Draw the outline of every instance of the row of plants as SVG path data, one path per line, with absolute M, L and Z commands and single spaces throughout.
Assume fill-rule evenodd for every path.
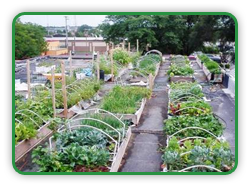
M 118 149 L 126 135 L 123 134 L 128 127 L 128 124 L 123 122 L 112 116 L 103 114 L 92 114 L 89 113 L 82 115 L 80 125 L 91 126 L 89 127 L 80 127 L 74 130 L 70 129 L 65 129 L 64 131 L 59 129 L 53 136 L 54 147 L 50 148 L 46 144 L 44 147 L 40 146 L 35 149 L 32 153 L 32 158 L 34 164 L 38 165 L 40 172 L 109 172 L 113 162 L 114 162 L 116 152 L 118 151 L 115 144 L 111 138 L 113 138 L 118 141 Z M 70 120 L 70 124 L 74 125 L 77 120 Z M 109 137 L 102 132 L 108 133 Z M 113 129 L 118 130 L 119 134 Z M 121 136 L 121 139 L 118 139 L 119 135 Z M 107 125 L 103 124 L 104 121 Z
M 32 98 L 27 100 L 18 98 L 15 101 L 15 141 L 16 145 L 19 141 L 36 137 L 39 128 L 49 122 L 51 125 L 56 119 L 52 119 L 53 115 L 52 97 L 50 87 L 50 85 L 47 86 L 49 87 L 45 88 L 44 87 L 36 89 L 35 94 Z M 67 93 L 67 103 L 69 108 L 75 105 L 80 101 L 89 99 L 93 97 L 100 88 L 100 83 L 96 80 L 92 79 L 88 79 L 80 80 L 76 81 L 74 77 L 70 78 L 71 77 L 66 77 Z M 63 98 L 61 89 L 62 85 L 60 81 L 55 82 L 56 94 L 55 92 L 56 100 L 56 108 L 63 108 Z
M 145 75 L 149 75 L 150 74 L 155 75 L 155 74 L 157 67 L 157 63 L 158 65 L 161 61 L 161 59 L 160 55 L 154 54 L 151 54 L 147 55 L 142 57 L 144 58 L 139 59 L 138 62 L 140 64 L 136 64 L 139 66 L 135 68 L 137 70 L 143 74 Z
M 141 87 L 129 86 L 120 86 L 116 85 L 111 91 L 108 95 L 104 97 L 102 102 L 101 104 L 101 108 L 111 112 L 114 113 L 129 114 L 133 114 L 137 111 L 141 104 L 142 99 L 145 98 L 150 98 L 152 93 L 150 89 Z
M 196 82 L 192 83 L 188 82 L 184 82 L 180 83 L 171 83 L 169 93 L 169 118 L 164 121 L 165 126 L 164 128 L 167 135 L 167 146 L 163 149 L 163 153 L 162 157 L 163 163 L 162 167 L 165 172 L 185 172 L 189 171 L 196 172 L 218 172 L 229 171 L 232 167 L 234 163 L 233 160 L 233 156 L 228 143 L 222 137 L 224 126 L 217 117 L 214 116 L 211 106 L 203 99 L 204 95 L 201 86 Z
M 35 97 L 31 99 L 25 100 L 16 100 L 15 103 L 15 142 L 16 144 L 21 141 L 27 139 L 33 138 L 37 135 L 37 130 L 44 125 L 49 121 L 52 121 L 53 111 L 52 105 L 52 101 L 50 97 L 50 93 L 47 89 L 42 91 L 37 92 Z
M 167 73 L 170 77 L 177 76 L 190 76 L 194 74 L 194 70 L 192 69 L 190 65 L 190 61 L 186 58 L 185 57 L 175 56 L 176 57 L 171 57 L 171 65 L 167 72 Z
M 204 54 L 200 55 L 197 57 L 201 60 L 201 64 L 202 62 L 210 72 L 212 74 L 221 74 L 221 69 L 218 63 L 212 60 L 207 56 Z
M 81 80 L 77 80 L 73 77 L 66 77 L 67 100 L 67 105 L 69 108 L 75 105 L 82 100 L 87 100 L 91 98 L 97 93 L 101 86 L 101 82 L 93 78 L 86 78 Z M 63 97 L 61 89 L 62 84 L 60 83 L 62 82 L 56 82 L 55 84 L 56 90 L 56 107 L 60 109 L 63 108 Z
M 132 62 L 132 59 L 128 51 L 125 50 L 121 48 L 117 48 L 113 50 L 113 59 L 121 64 L 126 66 L 127 65 L 131 62 Z

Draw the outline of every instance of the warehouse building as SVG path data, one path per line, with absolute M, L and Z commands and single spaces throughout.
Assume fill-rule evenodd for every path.
M 101 53 L 108 51 L 108 44 L 104 41 L 102 37 L 68 37 L 68 51 L 75 51 L 75 53 L 89 52 L 93 52 L 93 51 L 97 52 L 98 51 Z M 50 38 L 45 38 L 46 42 L 48 42 L 49 45 L 56 42 L 56 45 L 53 45 L 54 49 L 67 48 L 67 42 L 66 37 L 54 37 Z

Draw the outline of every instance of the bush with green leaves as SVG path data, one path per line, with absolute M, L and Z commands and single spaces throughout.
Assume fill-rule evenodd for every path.
M 129 54 L 126 50 L 119 48 L 117 48 L 113 50 L 113 58 L 116 62 L 117 61 L 123 65 L 126 65 L 131 62 L 131 58 Z
M 207 130 L 217 136 L 221 136 L 223 133 L 224 128 L 220 121 L 211 114 L 206 115 L 192 116 L 187 115 L 183 115 L 171 117 L 171 119 L 166 119 L 164 122 L 165 126 L 164 129 L 167 135 L 171 135 L 182 129 L 189 127 L 199 127 Z M 210 134 L 202 130 L 196 129 L 190 129 L 183 131 L 176 135 L 181 138 L 186 137 L 190 137 L 194 136 L 207 137 L 211 136 Z
M 131 64 L 132 62 L 133 66 L 137 66 L 137 63 L 139 59 L 141 56 L 142 55 L 138 52 L 130 54 L 131 60 Z
M 222 171 L 228 171 L 232 168 L 233 164 L 233 155 L 231 151 L 228 143 L 223 141 L 219 141 L 215 139 L 209 138 L 204 139 L 206 140 L 200 139 L 190 140 L 186 140 L 180 143 L 178 142 L 177 138 L 174 137 L 169 140 L 168 147 L 166 147 L 162 156 L 162 160 L 164 161 L 164 165 L 167 166 L 168 171 L 179 171 L 185 168 L 190 167 L 196 165 L 205 165 L 216 168 Z M 197 172 L 210 172 L 215 170 L 208 169 L 203 167 L 195 168 L 188 171 Z
M 99 69 L 104 71 L 105 74 L 111 74 L 111 62 L 107 60 L 102 56 L 103 57 L 100 57 Z M 113 64 L 113 68 L 114 72 L 113 70 L 115 76 L 117 76 L 118 72 L 118 67 L 117 63 L 114 62 Z
M 115 86 L 110 93 L 106 96 L 104 98 L 101 105 L 101 108 L 105 110 L 109 111 L 113 113 L 130 114 L 134 114 L 138 109 L 140 106 L 141 102 L 143 98 L 149 98 L 151 95 L 151 90 L 148 89 L 143 87 L 122 86 L 121 86 Z

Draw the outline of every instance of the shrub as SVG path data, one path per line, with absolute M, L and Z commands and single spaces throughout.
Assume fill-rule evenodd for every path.
M 131 62 L 131 57 L 130 57 L 128 52 L 127 51 L 120 48 L 117 48 L 113 50 L 113 58 L 114 60 L 119 62 L 120 63 L 124 65 L 126 65 Z

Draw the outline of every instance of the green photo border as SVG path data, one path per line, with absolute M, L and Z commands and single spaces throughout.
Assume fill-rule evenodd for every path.
M 12 23 L 12 164 L 15 171 L 20 174 L 25 175 L 226 175 L 230 174 L 236 170 L 238 163 L 238 23 L 236 17 L 230 13 L 226 12 L 22 12 L 15 16 Z M 177 172 L 123 172 L 115 173 L 107 172 L 109 173 L 101 172 L 90 172 L 86 173 L 72 172 L 25 172 L 21 171 L 16 167 L 15 162 L 15 23 L 18 18 L 24 15 L 225 15 L 229 16 L 234 20 L 235 24 L 235 104 L 235 160 L 235 164 L 232 170 L 225 172 L 220 173 L 216 172 L 187 172 L 183 173 Z
M 191 185 L 240 185 L 240 181 L 237 182 L 228 184 L 188 184 Z M 185 184 L 162 184 L 165 185 L 187 185 Z M 102 184 L 81 184 L 84 185 L 104 185 Z M 116 184 L 119 185 L 139 185 L 137 184 Z M 33 184 L 36 185 L 55 185 L 53 184 Z M 31 185 L 29 184 L 24 184 L 16 183 L 16 185 Z M 67 184 L 70 185 L 82 185 L 80 184 Z M 105 184 L 108 185 L 116 185 L 114 184 Z M 145 185 L 147 184 L 143 184 L 141 185 Z

